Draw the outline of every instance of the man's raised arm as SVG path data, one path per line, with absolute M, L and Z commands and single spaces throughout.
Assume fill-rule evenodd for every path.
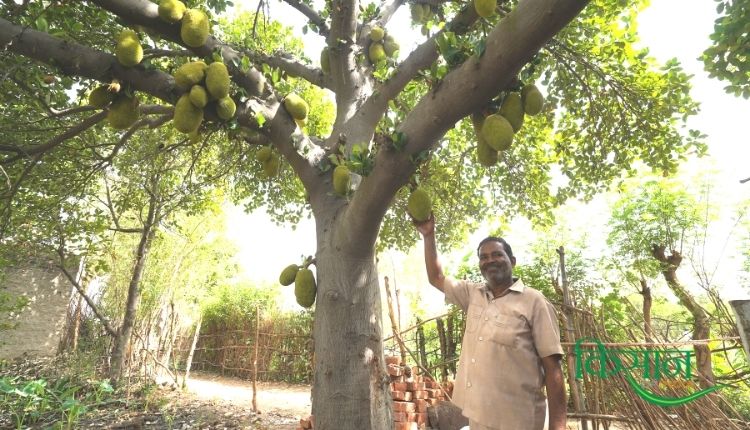
M 420 223 L 414 222 L 415 226 L 422 235 L 424 239 L 424 248 L 425 262 L 429 283 L 444 293 L 444 286 L 446 279 L 443 273 L 442 266 L 439 260 L 436 247 L 435 230 L 435 217 L 431 215 L 429 219 Z

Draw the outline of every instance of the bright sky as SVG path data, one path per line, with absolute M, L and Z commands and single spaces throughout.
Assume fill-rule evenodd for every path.
M 740 128 L 747 125 L 750 101 L 724 94 L 722 82 L 709 79 L 697 59 L 708 44 L 716 14 L 714 1 L 678 0 L 653 0 L 651 6 L 639 17 L 639 30 L 642 42 L 661 63 L 676 56 L 687 72 L 694 75 L 692 96 L 701 103 L 701 113 L 690 120 L 689 126 L 700 130 L 707 135 L 710 157 L 699 162 L 687 163 L 682 169 L 683 175 L 689 175 L 712 165 L 716 172 L 714 197 L 721 202 L 721 216 L 728 221 L 734 214 L 734 207 L 740 200 L 750 198 L 750 183 L 739 184 L 739 180 L 750 176 L 750 146 L 746 132 Z M 269 222 L 262 213 L 246 215 L 237 207 L 229 212 L 229 230 L 241 246 L 239 258 L 249 278 L 260 281 L 275 282 L 281 269 L 288 264 L 299 261 L 300 255 L 315 254 L 315 237 L 313 220 L 304 220 L 294 231 L 289 227 L 279 227 Z M 427 285 L 421 260 L 421 243 L 409 256 L 391 252 L 381 258 L 380 277 L 387 275 L 401 287 L 416 286 L 423 295 L 423 302 L 440 303 L 440 296 Z M 745 292 L 738 289 L 738 260 L 732 256 L 737 252 L 736 242 L 725 244 L 731 223 L 726 220 L 714 234 L 717 239 L 707 247 L 723 257 L 717 271 L 716 283 L 723 285 L 722 294 L 725 299 L 744 297 Z M 570 218 L 591 232 L 593 224 L 603 226 L 607 217 L 607 208 L 603 201 L 585 208 L 589 216 Z M 518 221 L 506 236 L 523 261 L 525 244 L 529 243 L 527 222 Z M 303 16 L 279 1 L 271 4 L 271 18 L 287 23 L 302 22 Z M 306 54 L 316 62 L 323 43 L 323 39 L 309 32 L 304 38 Z M 386 29 L 392 31 L 409 28 L 407 8 L 402 8 Z M 408 41 L 402 31 L 397 31 L 403 57 L 421 38 Z M 478 231 L 467 243 L 473 244 L 486 235 L 487 231 Z M 254 10 L 258 2 L 238 0 L 237 4 Z M 449 267 L 465 251 L 447 257 Z M 439 304 L 429 306 L 439 313 Z M 713 267 L 717 262 L 711 261 L 708 266 Z M 590 216 L 598 212 L 601 216 Z

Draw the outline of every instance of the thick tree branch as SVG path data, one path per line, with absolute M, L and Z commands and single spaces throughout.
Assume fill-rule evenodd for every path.
M 0 18 L 0 48 L 8 50 L 12 52 L 60 69 L 64 74 L 92 79 L 104 82 L 110 82 L 113 77 L 128 83 L 132 89 L 144 92 L 171 103 L 175 101 L 177 97 L 172 76 L 167 73 L 156 70 L 145 70 L 141 67 L 127 68 L 120 65 L 114 56 L 85 46 L 51 36 L 46 33 L 22 27 Z
M 379 25 L 384 28 L 398 9 L 401 6 L 406 3 L 405 0 L 385 0 L 380 7 L 380 12 L 375 21 Z
M 330 30 L 324 20 L 320 16 L 317 12 L 307 5 L 298 0 L 282 0 L 286 3 L 293 7 L 299 11 L 308 18 L 311 23 L 315 25 L 316 31 L 320 35 L 325 37 L 328 36 Z
M 152 29 L 158 32 L 166 39 L 178 44 L 183 45 L 180 35 L 180 23 L 171 24 L 165 22 L 158 17 L 158 5 L 148 0 L 91 0 L 91 2 L 113 13 L 131 25 L 141 25 Z M 265 90 L 265 79 L 259 71 L 252 67 L 245 73 L 237 65 L 241 64 L 241 55 L 237 50 L 210 35 L 205 44 L 197 48 L 189 48 L 193 53 L 201 57 L 209 57 L 216 51 L 220 52 L 225 64 L 236 83 L 247 91 L 249 95 L 257 96 L 263 94 Z
M 289 54 L 282 52 L 277 52 L 272 55 L 268 55 L 258 52 L 251 52 L 247 50 L 242 51 L 255 63 L 265 63 L 272 67 L 276 67 L 294 77 L 299 77 L 313 84 L 323 88 L 333 89 L 330 80 L 323 73 L 321 69 L 310 67 L 293 58 Z
M 374 244 L 382 217 L 398 189 L 406 183 L 416 167 L 410 160 L 424 151 L 430 150 L 457 121 L 482 107 L 511 82 L 520 70 L 538 51 L 546 43 L 576 16 L 589 3 L 585 0 L 525 0 L 499 22 L 487 37 L 485 51 L 481 58 L 472 57 L 461 66 L 447 74 L 440 86 L 424 96 L 406 117 L 398 129 L 408 140 L 404 151 L 396 153 L 389 150 L 381 150 L 377 156 L 375 168 L 369 177 L 364 179 L 352 201 L 347 216 L 351 222 L 350 227 L 356 231 L 370 232 L 367 242 Z

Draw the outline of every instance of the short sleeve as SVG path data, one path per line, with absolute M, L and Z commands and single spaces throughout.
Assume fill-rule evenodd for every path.
M 456 280 L 446 276 L 444 284 L 445 303 L 453 304 L 461 308 L 465 312 L 467 311 L 470 299 L 469 298 L 470 287 L 471 285 L 467 280 Z
M 560 341 L 560 335 L 559 326 L 554 306 L 541 295 L 534 303 L 532 319 L 532 329 L 533 341 L 539 357 L 545 357 L 557 354 L 563 355 L 563 350 Z

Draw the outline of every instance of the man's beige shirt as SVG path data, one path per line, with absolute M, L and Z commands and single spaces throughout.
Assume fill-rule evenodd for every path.
M 466 312 L 466 327 L 463 339 L 458 371 L 452 400 L 469 419 L 499 430 L 534 430 L 544 428 L 546 403 L 543 391 L 544 375 L 541 358 L 555 354 L 563 354 L 555 309 L 547 299 L 537 290 L 524 286 L 521 280 L 516 281 L 503 296 L 495 298 L 484 284 L 448 279 L 444 286 L 446 302 L 455 304 Z

